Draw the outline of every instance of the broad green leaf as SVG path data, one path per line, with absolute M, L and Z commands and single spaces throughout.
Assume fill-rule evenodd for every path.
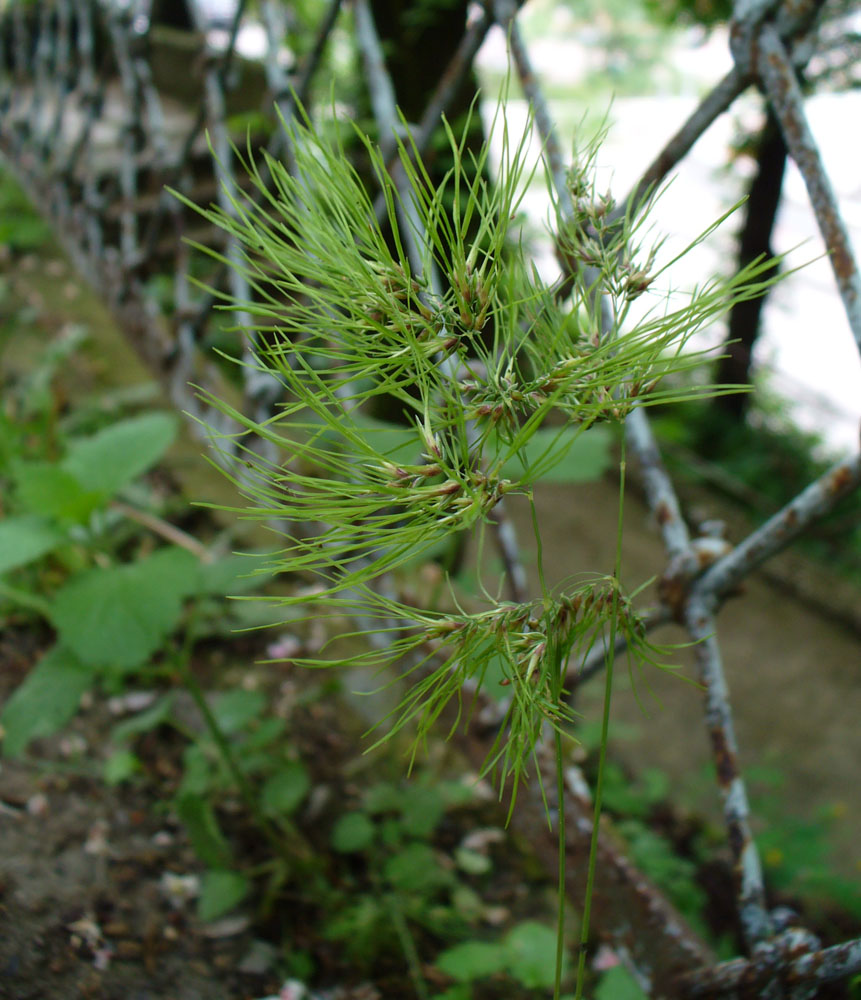
M 491 870 L 492 866 L 492 861 L 488 855 L 477 851 L 462 847 L 457 847 L 454 852 L 454 858 L 459 868 L 468 874 L 473 875 L 479 875 L 484 874 Z
M 281 817 L 290 815 L 299 805 L 308 793 L 311 783 L 307 770 L 300 761 L 288 762 L 266 780 L 261 791 L 261 807 L 267 815 Z
M 505 937 L 503 944 L 506 957 L 506 965 L 510 974 L 525 986 L 532 988 L 551 988 L 554 982 L 556 954 L 556 932 L 548 926 L 532 921 L 525 921 L 513 928 Z M 566 960 L 563 965 L 563 976 L 567 964 Z
M 703 888 L 696 881 L 696 866 L 690 858 L 680 856 L 666 839 L 639 821 L 632 819 L 619 821 L 619 831 L 626 840 L 630 858 L 645 875 L 655 881 L 674 904 L 694 922 L 707 906 Z M 805 852 L 805 857 L 808 862 L 811 858 Z
M 200 593 L 215 595 L 221 598 L 226 594 L 234 594 L 243 593 L 261 587 L 269 573 L 263 568 L 261 555 L 255 553 L 249 554 L 235 553 L 201 567 L 201 576 Z
M 379 824 L 379 837 L 380 841 L 384 846 L 393 848 L 400 851 L 403 845 L 403 831 L 400 819 L 396 819 L 392 817 L 383 817 Z
M 53 242 L 54 238 L 51 228 L 34 210 L 23 191 L 4 169 L 2 183 L 0 187 L 0 242 L 14 251 L 37 250 L 45 244 Z
M 459 884 L 451 891 L 451 903 L 458 915 L 471 925 L 477 924 L 486 912 L 487 908 L 481 896 L 470 887 L 464 884 Z
M 140 760 L 132 751 L 122 750 L 114 753 L 106 760 L 103 769 L 103 779 L 106 784 L 113 786 L 128 780 L 141 770 Z
M 50 616 L 62 639 L 84 663 L 110 670 L 125 671 L 139 667 L 156 651 L 178 622 L 184 598 L 196 589 L 200 565 L 191 554 L 180 548 L 165 548 L 145 560 L 130 565 L 91 570 L 74 577 L 55 594 Z
M 445 801 L 441 792 L 437 787 L 429 784 L 412 784 L 402 790 L 400 808 L 404 831 L 408 834 L 420 838 L 429 837 L 445 814 Z
M 466 982 L 487 977 L 506 969 L 507 965 L 505 951 L 499 943 L 469 941 L 445 950 L 437 958 L 434 964 L 447 975 L 460 982 Z
M 53 239 L 53 232 L 39 216 L 23 215 L 0 219 L 0 243 L 17 251 L 30 251 L 37 250 L 45 244 Z
M 437 787 L 447 809 L 454 809 L 476 801 L 476 786 L 468 780 L 445 780 L 437 783 Z
M 209 793 L 216 781 L 216 774 L 214 764 L 204 747 L 197 743 L 187 747 L 183 755 L 182 779 L 176 797 L 180 799 L 186 796 L 204 796 Z
M 366 811 L 371 814 L 399 811 L 402 804 L 401 790 L 393 784 L 388 782 L 380 782 L 367 790 L 364 797 L 364 806 Z
M 244 757 L 258 751 L 264 750 L 282 735 L 286 727 L 286 721 L 282 718 L 278 718 L 270 716 L 259 723 L 242 741 L 242 753 Z
M 219 827 L 212 803 L 208 799 L 192 794 L 183 794 L 175 800 L 175 808 L 179 818 L 186 828 L 189 839 L 196 854 L 205 864 L 213 868 L 225 868 L 230 864 L 231 856 L 230 847 Z
M 102 495 L 88 485 L 82 485 L 77 478 L 67 471 L 54 464 L 46 462 L 16 462 L 12 469 L 18 500 L 30 513 L 54 518 L 66 522 L 82 523 L 88 519 L 91 513 L 104 503 Z
M 438 886 L 449 884 L 452 876 L 439 865 L 432 849 L 424 843 L 412 843 L 408 845 L 387 861 L 384 871 L 386 877 L 394 887 L 408 893 L 420 893 L 429 891 Z
M 251 883 L 246 877 L 237 872 L 228 870 L 210 870 L 203 875 L 197 909 L 199 918 L 203 921 L 212 921 L 225 914 L 241 902 L 248 894 L 251 888 Z
M 364 957 L 377 946 L 381 937 L 391 925 L 391 913 L 385 898 L 369 894 L 357 894 L 350 897 L 358 900 L 352 904 L 343 905 L 335 909 L 332 916 L 326 919 L 322 932 L 325 939 L 345 942 L 349 954 Z
M 50 551 L 63 541 L 64 535 L 45 518 L 37 515 L 28 514 L 4 519 L 0 522 L 0 574 L 4 573 L 33 561 Z
M 89 437 L 76 440 L 70 444 L 67 455 L 61 464 L 63 469 L 89 490 L 96 491 L 105 497 L 112 497 L 119 489 L 154 465 L 163 455 L 174 439 L 177 428 L 177 419 L 171 415 L 157 412 L 127 419 L 108 427 Z
M 340 817 L 332 831 L 331 842 L 333 849 L 342 853 L 349 853 L 363 851 L 373 843 L 376 835 L 376 827 L 366 814 L 361 812 L 353 812 Z
M 647 995 L 636 982 L 630 972 L 621 964 L 606 971 L 601 977 L 594 991 L 595 1000 L 647 1000 Z
M 460 983 L 450 987 L 443 992 L 434 996 L 434 1000 L 473 1000 L 473 996 L 471 988 L 468 984 Z
M 259 718 L 263 713 L 266 703 L 265 695 L 259 691 L 249 691 L 240 689 L 219 694 L 214 700 L 212 710 L 217 723 L 222 732 L 228 735 L 235 733 L 246 727 L 253 720 Z
M 84 664 L 67 648 L 57 645 L 45 654 L 7 701 L 0 718 L 4 730 L 3 751 L 8 756 L 18 756 L 33 739 L 49 736 L 61 729 L 76 713 L 82 696 L 94 683 L 94 670 Z
M 540 481 L 565 484 L 587 482 L 597 480 L 612 464 L 611 444 L 613 434 L 605 427 L 599 426 L 582 433 L 576 426 L 563 429 L 543 428 L 537 430 L 522 449 L 522 454 L 528 466 L 538 462 L 549 448 L 558 457 L 552 466 L 540 475 Z M 520 458 L 512 458 L 503 465 L 502 474 L 516 480 L 524 473 Z
M 634 780 L 622 767 L 614 762 L 608 762 L 605 772 L 603 797 L 605 806 L 614 812 L 629 817 L 645 817 L 653 806 L 668 797 L 670 793 L 670 778 L 666 773 L 656 768 L 648 768 Z

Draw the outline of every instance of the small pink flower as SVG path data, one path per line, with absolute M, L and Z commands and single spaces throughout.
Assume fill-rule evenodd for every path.
M 260 1000 L 306 1000 L 308 993 L 307 989 L 304 984 L 299 981 L 294 979 L 286 980 L 277 995 L 270 995 Z
M 302 651 L 302 642 L 294 635 L 290 634 L 286 634 L 266 647 L 266 653 L 268 658 L 280 660 L 290 660 Z
M 104 971 L 108 969 L 113 953 L 113 951 L 108 945 L 94 949 L 93 960 L 93 966 L 99 971 Z
M 593 967 L 595 971 L 603 972 L 620 965 L 621 960 L 614 950 L 605 945 L 601 945 L 598 950 L 593 961 Z
M 300 981 L 291 979 L 285 982 L 278 995 L 278 1000 L 303 1000 L 307 995 L 306 987 Z

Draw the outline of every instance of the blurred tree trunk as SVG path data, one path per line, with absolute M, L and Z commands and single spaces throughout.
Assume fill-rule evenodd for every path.
M 371 0 L 374 22 L 384 46 L 387 67 L 393 82 L 399 107 L 410 124 L 418 121 L 443 71 L 454 54 L 466 30 L 468 0 Z M 468 110 L 477 92 L 477 79 L 471 66 L 463 78 L 445 115 L 455 127 L 455 134 L 459 134 L 458 122 Z M 432 143 L 424 160 L 432 177 L 440 180 L 450 166 L 450 154 L 447 145 L 437 164 Z M 477 114 L 471 128 L 469 147 L 478 150 L 484 139 L 480 118 Z
M 757 159 L 757 171 L 749 190 L 745 219 L 739 242 L 738 264 L 741 268 L 760 255 L 773 256 L 771 239 L 779 205 L 787 154 L 786 146 L 776 120 L 770 111 L 760 137 Z M 718 364 L 716 381 L 721 384 L 750 384 L 752 358 L 755 343 L 760 331 L 762 313 L 766 297 L 736 303 L 730 314 L 726 355 Z M 745 417 L 751 398 L 747 392 L 716 397 L 715 403 L 726 416 L 738 421 Z
M 152 23 L 166 25 L 191 32 L 193 26 L 193 22 L 185 0 L 153 0 L 150 15 Z

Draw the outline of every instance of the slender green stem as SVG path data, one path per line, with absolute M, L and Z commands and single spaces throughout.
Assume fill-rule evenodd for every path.
M 531 489 L 528 497 L 536 548 L 536 565 L 543 598 L 547 599 L 549 594 L 544 571 L 542 538 L 533 494 Z
M 369 873 L 376 898 L 381 901 L 390 914 L 392 925 L 398 938 L 418 1000 L 429 1000 L 430 996 L 422 970 L 421 962 L 414 937 L 405 916 L 398 895 L 387 890 L 381 874 L 385 856 L 375 851 L 372 855 L 372 867 Z
M 554 1000 L 559 1000 L 561 992 L 564 952 L 565 947 L 564 936 L 564 923 L 566 891 L 566 823 L 564 803 L 564 768 L 561 730 L 557 727 L 554 732 L 554 742 L 557 788 L 558 810 L 558 869 L 556 958 L 554 988 Z
M 269 825 L 268 820 L 259 813 L 256 797 L 250 783 L 239 767 L 229 742 L 225 737 L 208 703 L 201 687 L 186 663 L 182 662 L 179 666 L 182 683 L 191 695 L 202 716 L 207 730 L 224 764 L 230 773 L 238 788 L 243 800 L 265 832 Z
M 50 619 L 51 606 L 49 602 L 28 591 L 21 589 L 0 581 L 0 596 L 35 612 L 45 619 Z
M 387 902 L 393 925 L 408 965 L 410 977 L 412 979 L 416 994 L 419 1000 L 429 1000 L 429 993 L 421 969 L 421 963 L 413 936 L 401 909 L 396 899 L 389 896 Z
M 221 729 L 199 683 L 189 667 L 192 628 L 190 624 L 186 631 L 186 639 L 176 659 L 176 665 L 182 682 L 200 711 L 207 730 L 223 762 L 236 784 L 242 798 L 259 828 L 278 856 L 296 860 L 300 857 L 310 858 L 311 854 L 300 833 L 290 826 L 285 832 L 289 835 L 289 847 L 284 837 L 263 813 L 253 787 L 239 767 L 234 751 Z
M 615 644 L 618 625 L 618 602 L 621 568 L 621 547 L 623 528 L 624 496 L 626 463 L 624 429 L 623 431 L 620 461 L 620 480 L 615 565 L 614 570 L 615 583 L 610 621 L 610 632 L 606 648 L 606 664 L 602 730 L 595 795 L 593 827 L 590 845 L 586 892 L 584 904 L 580 939 L 575 1000 L 581 1000 L 583 989 L 587 946 L 589 938 L 591 907 L 593 897 L 603 793 L 603 786 L 608 742 L 615 656 Z

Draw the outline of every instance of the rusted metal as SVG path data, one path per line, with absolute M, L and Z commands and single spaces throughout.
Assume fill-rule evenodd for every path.
M 121 227 L 119 248 L 124 270 L 131 274 L 139 262 L 138 227 L 139 220 L 135 205 L 139 191 L 138 182 L 139 167 L 144 145 L 141 90 L 129 46 L 133 9 L 115 7 L 110 10 L 107 20 L 116 56 L 125 98 L 124 119 L 122 130 L 124 149 L 119 173 L 121 217 Z
M 718 649 L 710 630 L 702 631 L 703 608 L 692 610 L 687 597 L 688 584 L 700 567 L 673 488 L 664 468 L 645 413 L 637 408 L 627 419 L 628 438 L 633 452 L 641 460 L 647 493 L 652 507 L 657 515 L 670 560 L 674 613 L 678 620 L 685 623 L 694 642 L 709 639 L 708 651 L 699 650 L 700 675 L 706 691 L 706 721 L 715 754 L 722 753 L 721 764 L 725 781 L 721 786 L 728 836 L 735 860 L 740 920 L 745 938 L 751 946 L 771 934 L 771 926 L 764 904 L 764 891 L 758 855 L 749 829 L 747 801 L 743 782 L 734 762 L 736 752 L 731 710 Z M 496 0 L 497 17 L 508 32 L 509 44 L 523 88 L 533 108 L 538 129 L 544 143 L 550 171 L 563 218 L 572 210 L 559 149 L 552 123 L 520 37 L 510 4 L 503 0 Z M 663 596 L 666 602 L 670 595 L 666 587 Z M 705 620 L 713 626 L 710 615 Z
M 385 151 L 387 142 L 394 148 L 395 136 L 400 131 L 394 87 L 386 67 L 382 48 L 368 0 L 354 0 L 354 14 L 357 40 L 363 59 L 370 97 L 378 127 L 381 151 Z M 393 177 L 399 196 L 397 209 L 401 216 L 401 229 L 413 275 L 425 275 L 436 295 L 442 290 L 435 263 L 428 253 L 423 227 L 414 202 L 406 186 L 406 176 L 402 175 Z
M 657 521 L 669 559 L 678 559 L 687 563 L 693 558 L 690 548 L 690 535 L 682 514 L 677 495 L 662 460 L 658 446 L 646 415 L 641 409 L 636 409 L 627 417 L 626 428 L 629 444 L 641 467 L 647 499 Z
M 704 597 L 716 598 L 727 595 L 745 577 L 769 558 L 786 547 L 806 528 L 824 514 L 834 509 L 837 503 L 861 485 L 861 454 L 850 459 L 838 462 L 819 479 L 813 482 L 779 512 L 750 534 L 747 538 L 709 568 L 694 584 L 695 592 Z
M 279 112 L 277 130 L 265 151 L 276 159 L 283 157 L 289 164 L 291 153 L 284 129 L 299 105 L 303 107 L 307 101 L 313 76 L 317 71 L 343 5 L 342 0 L 330 0 L 317 31 L 311 48 L 303 59 L 292 84 L 278 62 L 278 47 L 281 40 L 275 35 L 272 8 L 280 5 L 271 0 L 262 7 L 263 24 L 267 37 L 266 72 L 272 98 Z M 189 322 L 190 344 L 199 339 L 199 329 L 211 313 L 229 278 L 229 265 L 223 264 L 212 277 L 209 290 L 199 302 L 196 317 Z M 205 116 L 202 112 L 186 139 L 186 149 L 190 151 L 192 143 L 203 127 Z M 263 192 L 255 189 L 250 196 L 254 204 L 261 204 Z M 183 183 L 174 183 L 180 190 L 184 190 Z M 169 196 L 168 201 L 174 205 L 176 200 Z M 181 156 L 179 162 L 180 169 L 184 160 Z M 265 168 L 260 166 L 265 177 Z
M 686 550 L 672 557 L 658 582 L 658 594 L 673 620 L 681 624 L 685 621 L 687 603 L 694 581 L 711 566 L 731 550 L 730 544 L 723 539 L 710 536 L 701 536 L 691 540 Z
M 497 22 L 506 32 L 509 50 L 522 88 L 527 98 L 542 145 L 542 155 L 547 165 L 556 202 L 557 230 L 555 238 L 557 254 L 563 265 L 566 280 L 559 287 L 558 294 L 562 299 L 569 294 L 578 275 L 588 298 L 600 319 L 601 337 L 608 338 L 614 334 L 614 324 L 606 298 L 602 293 L 603 284 L 600 271 L 593 266 L 577 264 L 565 249 L 561 238 L 567 223 L 574 217 L 574 205 L 568 182 L 564 158 L 559 144 L 557 132 L 516 19 L 517 6 L 513 0 L 493 0 L 493 8 Z
M 772 26 L 764 24 L 758 36 L 759 48 L 757 67 L 791 155 L 803 177 L 819 228 L 826 245 L 837 285 L 857 346 L 861 351 L 861 280 L 848 233 L 840 212 L 838 203 L 804 112 L 803 98 L 791 61 L 777 32 Z
M 221 209 L 228 217 L 236 217 L 237 210 L 230 194 L 235 190 L 234 154 L 227 124 L 227 109 L 224 88 L 225 71 L 214 53 L 210 52 L 204 71 L 204 97 L 207 121 L 215 159 L 214 168 L 218 186 L 218 202 Z M 250 313 L 240 306 L 234 310 L 235 325 L 248 333 L 243 339 L 243 361 L 242 370 L 246 397 L 256 420 L 266 420 L 274 403 L 281 398 L 282 388 L 280 381 L 258 362 L 255 339 L 250 332 L 253 328 Z M 229 279 L 230 292 L 235 303 L 250 303 L 252 298 L 241 251 L 235 238 L 229 237 L 225 256 L 231 264 Z M 230 43 L 221 61 L 226 62 L 232 52 L 245 0 L 240 0 L 233 22 Z M 198 30 L 203 36 L 205 29 L 200 9 L 192 6 Z M 259 446 L 264 450 L 270 450 L 270 445 L 261 441 Z
M 716 623 L 708 605 L 694 594 L 686 601 L 685 620 L 691 639 L 696 643 L 695 654 L 700 680 L 704 689 L 706 726 L 710 739 L 724 813 L 724 818 L 733 859 L 738 902 L 739 920 L 744 938 L 750 949 L 772 935 L 773 927 L 765 903 L 765 892 L 761 865 L 751 830 L 747 795 L 737 762 L 738 751 L 728 689 L 716 634 Z
M 792 997 L 815 997 L 818 986 L 846 979 L 861 972 L 861 938 L 821 950 L 808 948 L 809 936 L 795 928 L 789 928 L 767 945 L 760 948 L 752 959 L 737 959 L 682 975 L 676 985 L 682 997 L 692 1000 L 718 1000 L 722 998 L 758 998 L 776 976 Z

